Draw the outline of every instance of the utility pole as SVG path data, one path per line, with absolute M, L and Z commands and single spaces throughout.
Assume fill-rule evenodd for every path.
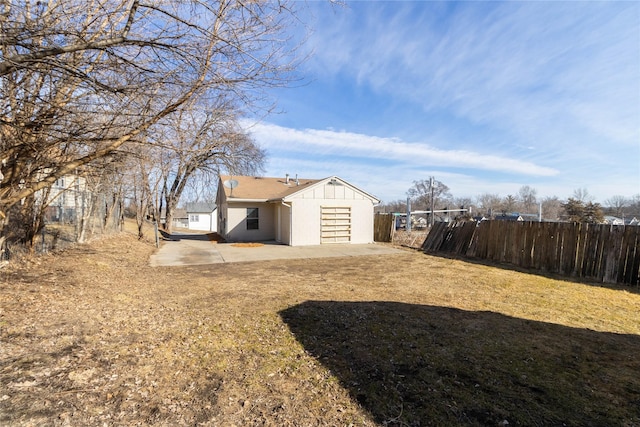
M 411 231 L 411 200 L 408 196 L 407 198 L 406 209 L 406 231 L 409 232 Z
M 430 178 L 431 202 L 431 209 L 430 226 L 433 227 L 434 223 L 434 208 L 435 210 L 434 203 L 434 178 L 432 175 Z

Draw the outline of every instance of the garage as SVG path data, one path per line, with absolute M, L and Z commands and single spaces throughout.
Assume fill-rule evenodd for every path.
M 351 207 L 327 207 L 323 206 L 321 209 L 321 244 L 332 243 L 343 243 L 350 242 L 351 238 Z

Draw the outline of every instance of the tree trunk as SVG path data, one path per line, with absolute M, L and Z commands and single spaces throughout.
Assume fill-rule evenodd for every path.
M 168 200 L 166 202 L 166 207 L 165 224 L 164 228 L 167 233 L 171 234 L 172 232 L 173 213 L 176 205 L 176 201 Z

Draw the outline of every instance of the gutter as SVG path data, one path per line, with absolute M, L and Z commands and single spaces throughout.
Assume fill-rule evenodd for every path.
M 282 200 L 281 199 L 281 204 L 284 206 L 289 208 L 289 238 L 288 245 L 291 246 L 292 246 L 292 205 L 289 205 Z

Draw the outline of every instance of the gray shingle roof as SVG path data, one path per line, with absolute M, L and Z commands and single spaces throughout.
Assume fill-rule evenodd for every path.
M 191 203 L 187 203 L 185 207 L 187 213 L 212 213 L 215 208 L 216 208 L 216 204 L 212 202 L 193 202 Z

